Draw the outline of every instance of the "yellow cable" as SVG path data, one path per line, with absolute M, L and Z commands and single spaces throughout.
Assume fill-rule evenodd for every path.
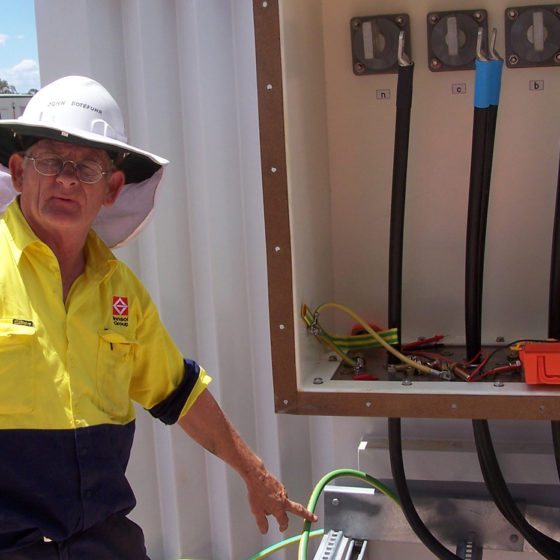
M 346 363 L 351 367 L 355 369 L 358 365 L 358 363 L 345 354 L 331 338 L 322 327 L 320 327 L 307 306 L 304 303 L 301 308 L 301 317 L 308 326 L 311 327 L 316 323 L 319 331 L 324 332 L 327 336 L 323 336 L 319 334 L 313 334 L 317 339 L 334 352 Z
M 378 341 L 380 345 L 395 356 L 402 362 L 421 372 L 433 375 L 440 375 L 440 372 L 417 362 L 409 358 L 394 348 L 389 344 L 372 329 L 366 321 L 349 308 L 341 304 L 335 303 L 326 303 L 321 305 L 316 309 L 316 313 L 319 313 L 323 310 L 329 308 L 335 308 L 345 313 L 361 324 L 364 329 L 374 338 Z
M 315 335 L 321 342 L 327 346 L 341 358 L 345 362 L 353 368 L 357 367 L 357 362 L 353 360 L 349 357 L 327 338 L 320 335 Z

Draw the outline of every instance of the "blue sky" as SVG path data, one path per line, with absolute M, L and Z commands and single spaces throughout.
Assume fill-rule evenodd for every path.
M 40 85 L 34 7 L 34 0 L 0 0 L 0 78 L 6 80 L 17 89 L 18 93 L 26 93 L 32 88 L 39 89 Z

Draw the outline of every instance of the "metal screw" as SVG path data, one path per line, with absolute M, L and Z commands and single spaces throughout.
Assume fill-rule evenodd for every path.
M 285 330 L 285 326 L 284 324 L 280 324 L 279 327 L 280 330 Z
M 286 405 L 288 405 L 289 402 L 286 398 L 284 401 L 283 399 L 283 404 Z
M 494 382 L 494 387 L 495 387 L 499 388 L 504 387 L 504 382 L 500 380 L 498 380 Z
M 430 14 L 429 17 L 429 22 L 434 25 L 440 20 L 440 19 L 439 15 L 435 14 Z
M 281 249 L 279 246 L 276 246 L 274 250 L 275 250 L 276 253 L 278 253 L 282 250 Z
M 356 359 L 356 363 L 353 369 L 355 373 L 359 373 L 364 367 L 365 366 L 365 362 L 363 358 L 358 356 Z
M 435 69 L 439 69 L 441 66 L 441 62 L 440 60 L 436 58 L 432 58 L 430 61 L 430 68 Z
M 352 20 L 352 26 L 354 29 L 358 29 L 361 25 L 361 21 L 359 19 L 356 19 Z
M 555 9 L 554 7 L 554 11 L 555 15 L 560 17 L 560 7 L 556 7 Z
M 320 385 L 318 384 L 323 384 L 323 378 L 319 377 L 315 377 L 313 381 L 313 385 L 314 384 Z
M 515 543 L 517 543 L 519 540 L 519 536 L 516 534 L 511 534 L 510 537 L 510 542 Z
M 559 52 L 554 55 L 554 59 L 555 63 L 560 64 L 560 52 Z
M 478 12 L 478 11 L 473 14 L 473 19 L 477 22 L 479 23 L 483 21 L 484 19 L 484 13 L 482 12 Z
M 273 88 L 272 84 L 267 84 L 266 86 L 266 90 L 269 91 L 271 91 Z
M 402 16 L 397 16 L 394 21 L 395 21 L 397 25 L 401 27 L 404 26 L 405 22 L 405 18 Z
M 517 55 L 513 54 L 508 57 L 508 63 L 511 65 L 517 65 L 519 61 L 519 57 Z
M 367 406 L 368 408 L 372 406 L 372 403 L 369 401 L 368 401 L 364 404 L 366 404 L 366 408 Z
M 402 384 L 404 386 L 410 386 L 412 385 L 412 381 L 408 378 L 404 378 L 406 379 L 403 379 Z
M 507 17 L 511 20 L 515 20 L 518 16 L 519 15 L 517 10 L 513 9 L 511 9 L 507 11 Z
M 270 172 L 271 170 L 271 173 L 275 174 L 277 172 L 277 168 L 275 167 L 271 167 Z
M 262 3 L 262 7 L 265 8 L 269 7 L 268 6 L 268 2 L 267 1 L 263 1 Z
M 308 331 L 311 335 L 315 336 L 319 336 L 321 334 L 321 330 L 318 326 L 314 325 L 312 325 L 308 327 Z
M 362 74 L 364 73 L 366 68 L 364 64 L 359 62 L 358 62 L 354 64 L 354 72 L 357 74 Z
M 333 354 L 332 354 L 328 356 L 328 361 L 331 362 L 337 362 L 338 360 L 337 356 Z
M 338 507 L 340 504 L 340 500 L 337 498 L 333 498 L 331 502 L 333 506 Z
M 497 336 L 496 338 L 496 342 L 498 343 L 502 343 L 505 342 L 505 338 L 502 336 Z

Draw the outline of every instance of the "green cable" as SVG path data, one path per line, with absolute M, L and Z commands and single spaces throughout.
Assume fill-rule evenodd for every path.
M 248 560 L 260 560 L 285 547 L 297 542 L 301 539 L 302 535 L 299 534 L 274 544 L 247 559 Z M 311 538 L 323 535 L 325 530 L 319 529 L 310 533 Z
M 339 348 L 342 349 L 363 348 L 380 347 L 383 345 L 378 340 L 368 333 L 346 336 L 333 335 L 320 326 L 318 322 L 307 306 L 303 306 L 302 317 L 305 323 L 310 327 L 315 324 L 319 327 L 323 337 L 329 340 Z M 394 328 L 376 332 L 380 337 L 390 344 L 395 345 L 399 343 L 398 329 Z
M 337 469 L 326 474 L 315 486 L 308 503 L 307 509 L 314 513 L 320 495 L 326 485 L 335 478 L 341 477 L 356 478 L 366 482 L 387 496 L 400 508 L 400 502 L 396 494 L 383 483 L 364 472 L 353 469 Z M 305 520 L 302 533 L 294 536 L 272 545 L 247 559 L 248 560 L 260 560 L 282 548 L 299 541 L 298 560 L 306 560 L 307 556 L 308 544 L 309 538 L 319 536 L 325 533 L 323 529 L 310 531 L 311 522 Z
M 309 500 L 307 509 L 314 513 L 317 503 L 320 494 L 328 483 L 335 478 L 340 477 L 347 477 L 360 479 L 366 482 L 390 498 L 400 507 L 400 502 L 396 494 L 381 482 L 364 472 L 352 469 L 337 469 L 326 474 L 316 485 Z M 306 560 L 311 523 L 305 520 L 299 544 L 298 553 L 298 560 Z

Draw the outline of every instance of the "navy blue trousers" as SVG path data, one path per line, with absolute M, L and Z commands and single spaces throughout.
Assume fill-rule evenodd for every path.
M 104 522 L 76 535 L 61 543 L 49 542 L 41 542 L 12 552 L 0 552 L 0 560 L 150 560 L 146 553 L 143 533 L 140 527 L 123 515 L 114 515 Z

